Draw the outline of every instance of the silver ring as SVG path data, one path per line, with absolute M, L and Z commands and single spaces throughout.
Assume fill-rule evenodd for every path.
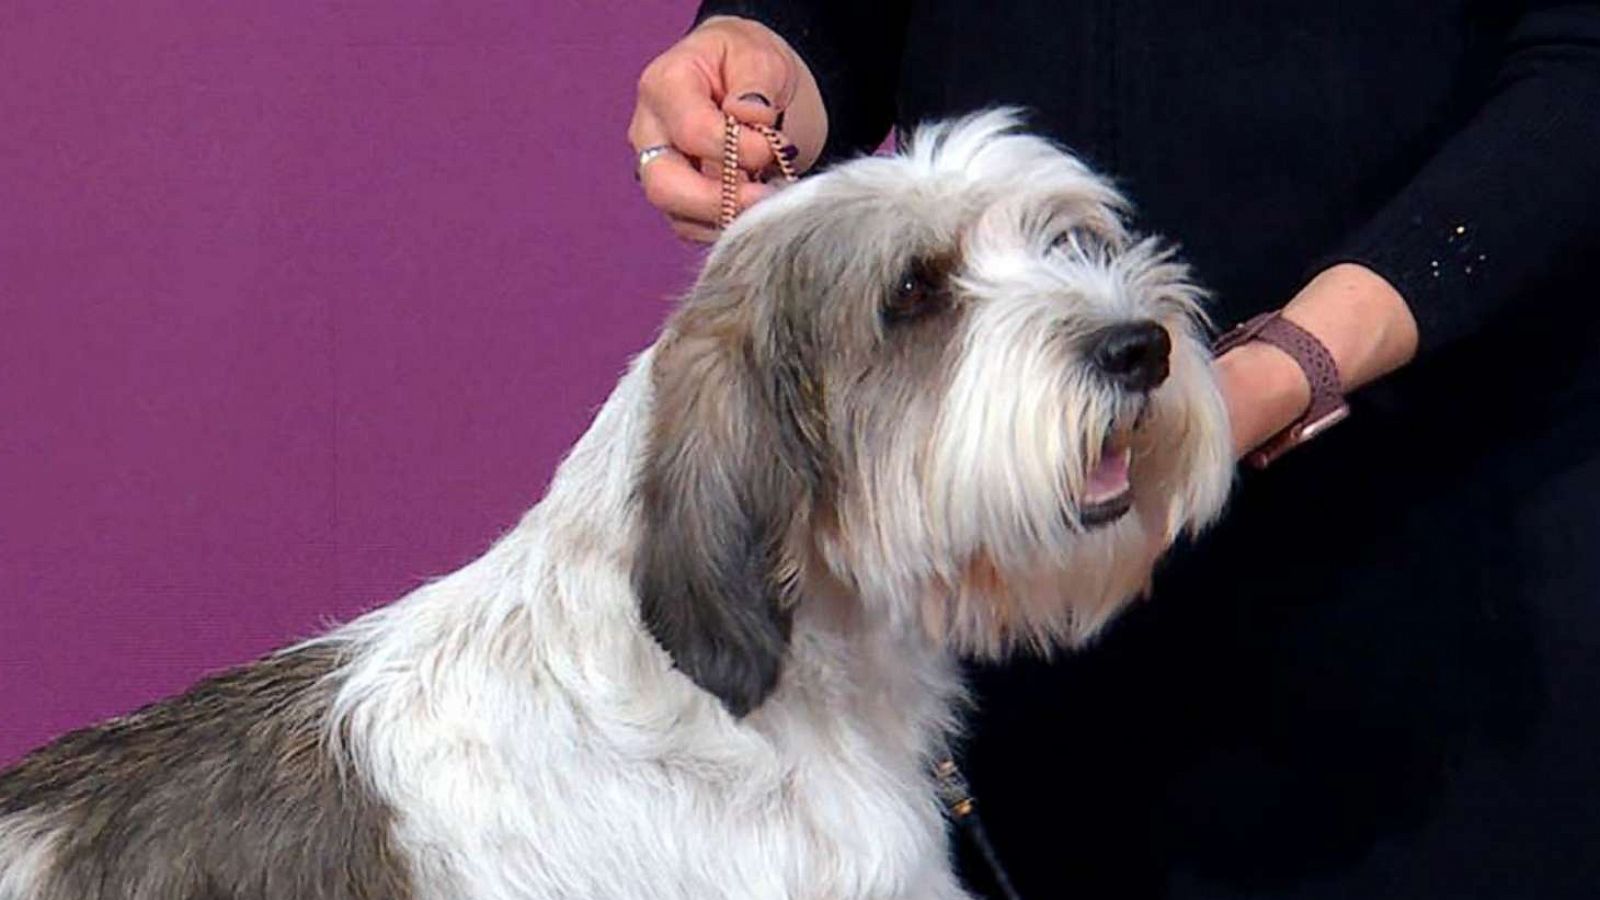
M 658 144 L 649 146 L 638 151 L 635 169 L 635 179 L 639 178 L 645 166 L 673 150 L 671 144 Z

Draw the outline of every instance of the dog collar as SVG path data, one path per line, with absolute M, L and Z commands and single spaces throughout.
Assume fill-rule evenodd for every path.
M 1284 317 L 1279 309 L 1255 316 L 1219 337 L 1214 345 L 1214 355 L 1219 356 L 1236 347 L 1258 340 L 1276 347 L 1288 354 L 1304 373 L 1311 390 L 1311 400 L 1305 412 L 1293 423 L 1247 454 L 1244 461 L 1261 470 L 1293 448 L 1312 439 L 1347 417 L 1350 411 L 1344 395 L 1341 378 L 1335 361 L 1323 343 L 1308 331 Z

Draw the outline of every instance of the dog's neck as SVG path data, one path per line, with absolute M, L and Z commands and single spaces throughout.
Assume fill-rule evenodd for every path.
M 935 753 L 951 728 L 962 693 L 955 659 L 907 617 L 896 617 L 832 579 L 808 577 L 794 609 L 789 647 L 778 689 L 741 723 L 779 740 L 782 731 L 868 732 L 877 746 L 893 746 L 920 756 Z M 609 560 L 606 570 L 625 574 L 637 545 L 638 513 L 633 485 L 647 429 L 650 394 L 648 376 L 651 351 L 641 355 L 559 470 L 545 498 L 518 528 L 549 548 L 555 558 Z M 603 612 L 590 606 L 584 616 L 603 616 L 617 628 L 624 628 L 624 613 L 637 629 L 637 610 Z M 712 710 L 708 697 L 686 692 L 686 702 Z
M 861 724 L 919 754 L 941 753 L 944 740 L 955 729 L 964 694 L 955 657 L 949 650 L 932 640 L 914 620 L 885 614 L 886 606 L 855 595 L 835 581 L 815 580 L 797 605 L 783 684 L 773 698 L 779 702 L 802 702 L 835 711 L 850 710 Z

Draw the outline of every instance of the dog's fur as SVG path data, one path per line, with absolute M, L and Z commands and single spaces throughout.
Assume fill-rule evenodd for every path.
M 919 131 L 903 156 L 852 161 L 787 189 L 744 216 L 714 247 L 701 278 L 654 346 L 639 357 L 559 471 L 545 499 L 479 561 L 353 623 L 122 719 L 66 736 L 0 777 L 0 900 L 257 900 L 643 898 L 960 898 L 928 769 L 954 728 L 962 693 L 954 655 L 1081 642 L 1146 583 L 1154 547 L 1219 512 L 1232 471 L 1224 409 L 1210 374 L 1192 286 L 1165 253 L 1124 233 L 1116 192 L 1068 155 L 992 113 Z M 1171 335 L 1170 378 L 1149 393 L 1116 387 L 1085 350 L 1108 324 L 1155 319 Z M 1085 498 L 1109 434 L 1132 446 L 1132 512 L 1092 527 Z

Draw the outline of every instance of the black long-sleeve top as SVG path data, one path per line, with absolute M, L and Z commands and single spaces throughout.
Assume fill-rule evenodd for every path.
M 1353 419 L 1241 485 L 1223 524 L 1159 573 L 1153 600 L 1129 612 L 1097 646 L 1064 662 L 1020 664 L 977 672 L 982 695 L 968 762 L 998 846 L 1028 897 L 1600 897 L 1600 285 L 1600 52 L 1600 3 L 1501 3 L 1488 0 L 1202 3 L 1127 0 L 1056 2 L 708 0 L 700 13 L 750 16 L 783 33 L 817 75 L 829 116 L 828 159 L 870 150 L 892 128 L 999 104 L 1027 107 L 1034 125 L 1111 175 L 1135 204 L 1137 227 L 1175 239 L 1214 296 L 1213 316 L 1224 325 L 1286 302 L 1311 274 L 1336 261 L 1358 261 L 1387 278 L 1406 299 L 1421 327 L 1418 360 L 1356 398 Z
M 1482 329 L 1522 295 L 1600 248 L 1600 4 L 1313 2 L 1246 4 L 1146 2 L 806 2 L 802 0 L 709 0 L 701 14 L 735 14 L 766 21 L 792 42 L 817 75 L 831 123 L 825 158 L 870 151 L 892 127 L 1005 102 L 1029 108 L 1036 125 L 1116 177 L 1142 210 L 1144 226 L 1180 239 L 1229 312 L 1285 300 L 1312 265 L 1347 259 L 1365 264 L 1395 284 L 1418 317 L 1424 352 Z

